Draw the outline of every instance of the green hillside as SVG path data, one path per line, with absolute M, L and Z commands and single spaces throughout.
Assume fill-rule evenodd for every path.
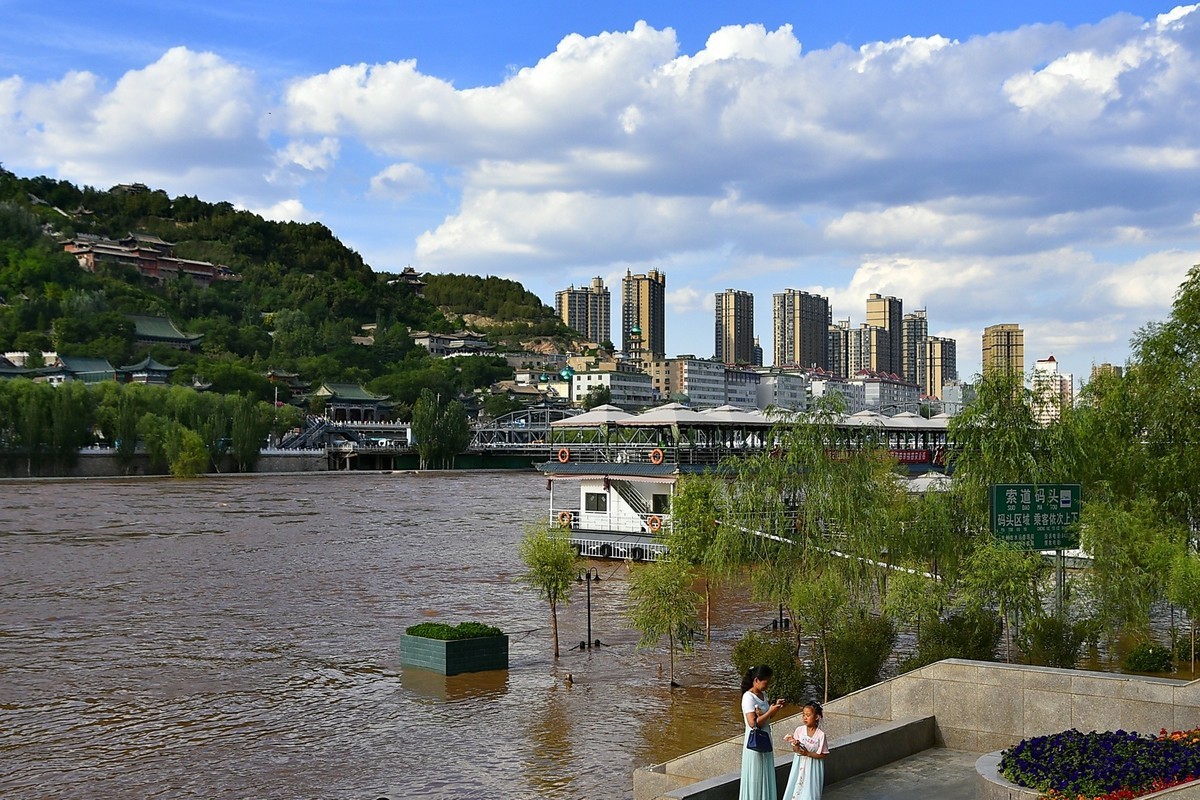
M 164 364 L 179 365 L 174 381 L 189 384 L 196 375 L 223 392 L 250 391 L 265 399 L 270 390 L 264 375 L 269 368 L 299 373 L 304 381 L 361 382 L 410 406 L 424 387 L 449 397 L 512 375 L 502 358 L 480 357 L 439 361 L 411 343 L 408 330 L 454 331 L 466 317 L 501 350 L 518 348 L 520 339 L 534 335 L 577 339 L 539 299 L 511 280 L 453 275 L 426 275 L 428 300 L 419 296 L 389 273 L 377 273 L 321 223 L 276 223 L 223 202 L 213 203 L 136 186 L 100 190 L 42 177 L 24 179 L 0 168 L 0 350 L 54 350 L 63 355 L 104 357 L 117 366 L 139 360 L 147 351 Z M 133 233 L 152 235 L 172 244 L 174 256 L 225 265 L 240 277 L 203 287 L 183 276 L 162 283 L 140 275 L 134 267 L 106 263 L 93 274 L 81 269 L 60 242 L 85 234 L 119 240 Z M 133 313 L 167 315 L 184 331 L 204 334 L 201 353 L 184 353 L 164 347 L 135 348 L 132 327 L 124 315 Z M 364 324 L 375 325 L 373 345 L 353 344 L 351 337 L 365 335 Z

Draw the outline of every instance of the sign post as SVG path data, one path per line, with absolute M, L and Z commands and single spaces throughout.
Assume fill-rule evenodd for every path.
M 1028 550 L 1055 550 L 1056 602 L 1058 617 L 1062 617 L 1065 610 L 1065 561 L 1064 550 L 1080 546 L 1076 527 L 1080 517 L 1082 499 L 1080 484 L 999 484 L 991 486 L 991 528 L 994 535 L 1000 540 Z

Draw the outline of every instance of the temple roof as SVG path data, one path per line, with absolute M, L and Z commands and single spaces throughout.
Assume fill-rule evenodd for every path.
M 129 365 L 120 367 L 119 370 L 123 372 L 136 372 L 140 371 L 163 372 L 172 372 L 179 368 L 176 366 L 168 366 L 154 360 L 151 356 L 147 355 L 142 361 Z
M 203 338 L 203 334 L 194 334 L 181 332 L 168 317 L 144 315 L 126 315 L 128 319 L 134 323 L 137 337 L 143 338 L 195 343 Z
M 60 356 L 56 359 L 66 371 L 77 374 L 106 372 L 111 374 L 116 371 L 108 360 L 103 358 L 98 358 L 67 356 Z
M 377 402 L 389 400 L 389 395 L 377 395 L 370 392 L 359 384 L 325 382 L 312 394 L 316 396 L 345 401 L 366 402 Z

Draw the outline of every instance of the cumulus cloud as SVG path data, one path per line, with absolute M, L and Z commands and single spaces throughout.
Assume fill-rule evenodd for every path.
M 1179 279 L 1200 252 L 1200 128 L 1200 8 L 1184 5 L 1149 21 L 1125 13 L 1083 26 L 1037 25 L 956 41 L 937 35 L 804 49 L 802 28 L 736 24 L 714 31 L 698 52 L 682 53 L 674 30 L 637 23 L 631 30 L 565 36 L 550 54 L 491 85 L 461 88 L 407 60 L 346 65 L 264 89 L 254 74 L 213 54 L 177 49 L 112 84 L 83 71 L 41 85 L 0 77 L 0 147 L 74 179 L 103 184 L 138 178 L 181 189 L 188 181 L 230 182 L 224 194 L 290 219 L 306 215 L 301 189 L 336 180 L 357 200 L 403 200 L 444 185 L 453 206 L 424 210 L 419 234 L 406 243 L 422 268 L 518 275 L 548 296 L 564 275 L 621 275 L 626 265 L 662 266 L 668 272 L 673 314 L 698 328 L 712 292 L 731 287 L 755 290 L 763 347 L 769 351 L 769 293 L 790 286 L 828 293 L 838 314 L 861 320 L 865 294 L 877 291 L 904 297 L 908 308 L 928 306 L 933 329 L 977 332 L 1000 315 L 1029 324 L 1031 351 L 1044 349 L 1037 338 L 1082 352 L 1089 342 L 1121 337 L 1150 316 L 1163 316 Z M 1118 310 L 1097 323 L 1097 302 Z
M 402 200 L 412 195 L 429 190 L 433 186 L 429 175 L 417 165 L 409 163 L 399 163 L 391 165 L 370 179 L 370 193 L 374 197 L 396 200 Z

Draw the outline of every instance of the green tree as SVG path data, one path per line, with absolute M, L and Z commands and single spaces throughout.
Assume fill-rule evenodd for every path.
M 671 502 L 670 521 L 661 536 L 673 561 L 689 565 L 699 572 L 703 585 L 705 642 L 711 641 L 711 599 L 713 585 L 720 575 L 723 566 L 712 546 L 717 538 L 717 511 L 724 488 L 722 479 L 710 474 L 682 476 L 677 482 Z
M 656 645 L 663 635 L 667 636 L 670 662 L 669 679 L 672 686 L 677 686 L 675 679 L 675 652 L 677 644 L 684 652 L 690 652 L 693 645 L 693 630 L 696 620 L 696 610 L 700 597 L 692 588 L 692 572 L 685 566 L 665 559 L 631 569 L 629 593 L 630 605 L 628 616 L 634 628 L 641 634 L 637 647 L 644 648 Z
M 170 425 L 166 437 L 165 449 L 171 474 L 176 477 L 196 477 L 205 473 L 209 465 L 211 456 L 200 434 L 177 423 Z
M 1165 516 L 1162 509 L 1152 498 L 1144 497 L 1125 507 L 1096 502 L 1085 504 L 1081 517 L 1081 546 L 1093 559 L 1085 586 L 1098 628 L 1106 637 L 1110 659 L 1114 654 L 1114 645 L 1121 632 L 1129 633 L 1142 640 L 1148 638 L 1151 604 L 1164 598 L 1173 561 L 1184 550 L 1185 530 Z
M 252 472 L 259 458 L 263 444 L 270 428 L 269 407 L 257 401 L 249 393 L 230 398 L 227 406 L 232 416 L 230 428 L 230 449 L 239 472 Z
M 601 405 L 610 404 L 612 401 L 612 393 L 610 388 L 603 385 L 591 387 L 583 401 L 583 409 L 590 410 Z
M 1190 653 L 1191 669 L 1195 673 L 1197 628 L 1200 623 L 1200 555 L 1185 551 L 1177 555 L 1171 569 L 1167 594 L 1171 602 L 1178 606 L 1187 614 L 1190 624 Z
M 843 623 L 850 601 L 850 595 L 842 576 L 833 569 L 826 569 L 815 580 L 803 575 L 797 575 L 793 582 L 789 606 L 794 616 L 803 628 L 811 633 L 814 638 L 814 662 L 819 652 L 823 666 L 824 701 L 828 703 L 830 683 L 830 640 L 832 633 Z
M 551 614 L 551 627 L 554 658 L 560 657 L 557 612 L 559 603 L 567 603 L 578 569 L 578 557 L 564 530 L 545 526 L 537 526 L 527 531 L 518 546 L 518 552 L 526 570 L 520 577 L 521 582 L 533 589 L 549 603 Z
M 1005 624 L 1005 641 L 1006 661 L 1011 664 L 1013 637 L 1021 619 L 1037 614 L 1041 610 L 1040 584 L 1048 571 L 1048 566 L 1039 553 L 1024 551 L 988 536 L 981 540 L 969 558 L 965 567 L 959 600 L 973 615 L 981 615 L 984 609 L 995 608 Z

